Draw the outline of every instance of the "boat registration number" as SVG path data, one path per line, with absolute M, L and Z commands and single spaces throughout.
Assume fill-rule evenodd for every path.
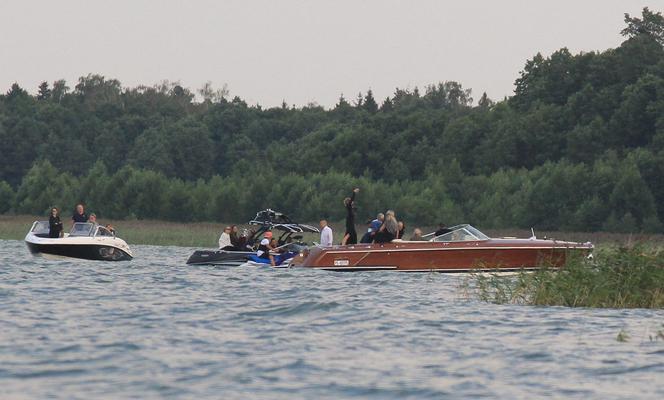
M 334 265 L 337 266 L 348 266 L 349 264 L 349 260 L 345 259 L 336 259 L 338 260 L 334 260 Z

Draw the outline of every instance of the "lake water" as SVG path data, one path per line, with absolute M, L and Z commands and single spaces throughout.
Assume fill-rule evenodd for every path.
M 376 272 L 350 273 L 246 267 L 232 268 L 185 266 L 191 248 L 134 246 L 135 261 L 118 263 L 51 260 L 31 257 L 22 241 L 0 241 L 0 399 L 49 398 L 76 399 L 119 398 L 329 399 L 350 398 L 398 399 L 481 398 L 664 398 L 664 341 L 653 338 L 664 322 L 663 310 L 605 310 L 487 304 L 471 298 L 460 288 L 465 278 L 459 275 Z M 627 342 L 618 342 L 615 337 L 623 330 L 630 336 Z

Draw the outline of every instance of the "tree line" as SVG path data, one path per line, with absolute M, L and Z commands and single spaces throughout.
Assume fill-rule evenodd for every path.
M 358 201 L 360 218 L 391 207 L 413 224 L 469 222 L 491 228 L 534 226 L 541 229 L 632 231 L 661 231 L 664 214 L 664 77 L 664 16 L 646 8 L 638 18 L 625 15 L 624 41 L 618 48 L 572 55 L 565 47 L 546 57 L 539 54 L 528 60 L 515 83 L 515 95 L 495 103 L 484 94 L 475 102 L 470 91 L 457 82 L 442 82 L 422 89 L 398 89 L 386 99 L 377 100 L 370 89 L 350 101 L 343 96 L 330 110 L 315 104 L 262 108 L 206 84 L 197 94 L 175 83 L 125 88 L 116 80 L 93 74 L 80 78 L 72 90 L 65 81 L 41 84 L 35 96 L 15 84 L 0 99 L 0 212 L 41 213 L 54 204 L 67 207 L 81 200 L 102 217 L 242 221 L 252 216 L 258 208 L 273 207 L 308 221 L 323 217 L 343 219 L 341 200 L 353 186 L 363 188 Z

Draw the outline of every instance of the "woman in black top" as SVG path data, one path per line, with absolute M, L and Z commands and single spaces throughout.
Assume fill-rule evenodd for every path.
M 235 250 L 241 250 L 241 246 L 240 242 L 239 231 L 238 227 L 236 225 L 232 225 L 231 227 L 230 238 L 231 243 Z
M 55 207 L 51 209 L 51 214 L 49 218 L 49 238 L 59 238 L 61 234 L 63 227 L 62 223 L 59 216 L 59 210 Z
M 344 199 L 344 204 L 346 208 L 347 213 L 346 218 L 346 231 L 343 238 L 341 243 L 342 245 L 351 244 L 357 244 L 357 234 L 355 228 L 355 216 L 354 201 L 355 195 L 359 192 L 359 188 L 355 188 L 352 193 L 351 196 Z
M 399 239 L 403 239 L 404 237 L 406 228 L 404 222 L 402 221 L 398 221 L 398 231 L 397 238 Z

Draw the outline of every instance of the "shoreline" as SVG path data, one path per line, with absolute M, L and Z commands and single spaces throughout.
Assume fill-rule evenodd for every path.
M 154 220 L 117 220 L 100 218 L 100 224 L 110 223 L 117 229 L 118 235 L 130 245 L 180 246 L 185 247 L 216 248 L 219 235 L 224 226 L 232 224 L 216 222 L 192 222 L 188 223 Z M 623 245 L 645 242 L 664 247 L 664 235 L 660 234 L 589 232 L 535 231 L 537 237 L 584 242 L 589 241 L 598 246 Z M 23 215 L 0 215 L 0 240 L 23 240 L 32 223 L 37 220 L 46 220 L 46 217 Z M 491 237 L 502 237 L 509 236 L 526 238 L 531 236 L 531 231 L 517 228 L 509 229 L 484 229 L 478 228 Z M 330 224 L 335 234 L 335 243 L 340 240 L 344 225 L 343 221 Z M 318 241 L 318 236 L 314 234 L 308 234 L 303 238 L 307 241 Z M 364 233 L 365 226 L 357 226 L 358 237 Z M 408 226 L 406 230 L 406 238 L 410 235 L 414 226 Z M 69 220 L 65 220 L 65 229 L 69 230 L 71 226 Z M 426 227 L 421 227 L 425 233 L 435 229 Z M 242 223 L 237 225 L 242 228 L 249 226 Z M 317 226 L 317 222 L 311 225 Z

